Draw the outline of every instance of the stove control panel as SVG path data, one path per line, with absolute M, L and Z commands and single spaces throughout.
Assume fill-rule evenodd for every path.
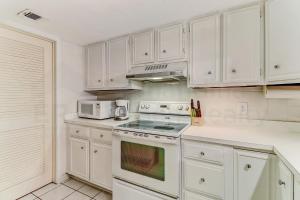
M 150 101 L 141 101 L 139 107 L 139 112 L 142 113 L 152 113 L 161 114 L 180 115 L 190 115 L 190 107 L 189 103 L 185 102 L 168 102 Z

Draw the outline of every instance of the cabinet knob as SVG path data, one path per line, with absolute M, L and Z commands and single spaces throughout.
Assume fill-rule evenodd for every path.
M 201 157 L 202 156 L 205 156 L 205 153 L 204 152 L 200 152 Z
M 236 73 L 237 72 L 236 69 L 232 69 L 232 73 Z
M 280 180 L 279 179 L 278 183 L 280 186 L 284 185 L 285 187 L 286 183 L 284 181 Z
M 161 52 L 165 53 L 168 51 L 164 50 Z
M 79 133 L 81 131 L 77 130 L 76 129 L 76 133 Z
M 102 135 L 101 133 L 100 138 L 103 138 L 103 134 Z
M 101 81 L 102 80 L 98 80 L 99 84 Z
M 251 164 L 246 164 L 245 168 L 248 170 L 252 168 Z
M 98 151 L 99 150 L 94 150 L 94 153 L 97 153 Z
M 148 52 L 145 52 L 144 55 L 147 56 L 148 56 Z
M 208 75 L 211 75 L 212 73 L 212 71 L 208 71 Z
M 275 65 L 274 67 L 275 69 L 279 69 L 281 67 L 279 65 Z
M 81 147 L 82 151 L 84 148 L 85 147 Z
M 111 78 L 110 81 L 113 82 L 115 80 Z
M 205 178 L 201 178 L 199 181 L 199 184 L 205 183 Z

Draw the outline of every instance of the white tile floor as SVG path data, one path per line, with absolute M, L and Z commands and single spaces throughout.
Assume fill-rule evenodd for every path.
M 61 184 L 56 184 L 52 183 L 47 185 L 42 188 L 27 195 L 17 200 L 112 200 L 112 196 L 108 193 L 92 187 L 73 179 L 70 179 L 65 182 Z

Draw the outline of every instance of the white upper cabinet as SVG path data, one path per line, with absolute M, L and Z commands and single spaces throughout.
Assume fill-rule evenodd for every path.
M 236 10 L 230 11 L 224 13 L 224 22 L 223 59 L 223 75 L 224 83 L 233 83 L 240 84 L 257 85 L 262 81 L 261 76 L 262 51 L 261 42 L 261 14 L 260 5 L 256 5 Z
M 106 56 L 105 43 L 99 43 L 95 44 L 89 45 L 86 48 L 86 79 L 87 89 L 91 89 L 100 88 L 104 86 L 106 79 L 105 81 Z
M 107 65 L 108 63 L 107 72 L 107 86 L 110 87 L 115 87 L 120 88 L 128 86 L 129 82 L 130 81 L 126 79 L 126 75 L 128 71 L 129 67 L 129 36 L 119 38 L 110 40 L 107 42 L 108 50 L 108 59 Z
M 219 83 L 220 81 L 220 26 L 220 15 L 215 15 L 213 16 L 196 19 L 190 22 L 190 67 L 189 71 L 190 75 L 190 86 L 195 87 L 203 85 Z
M 158 28 L 157 33 L 157 42 L 158 42 L 157 46 L 158 50 L 157 51 L 158 57 L 158 61 L 175 60 L 181 59 L 185 58 L 185 28 L 183 24 L 176 24 L 174 25 L 166 26 Z
M 300 83 L 300 59 L 299 55 L 300 49 L 300 36 L 300 14 L 299 10 L 300 6 L 300 0 L 269 0 L 266 5 L 266 45 L 267 67 L 267 81 L 270 83 Z
M 133 64 L 135 65 L 149 63 L 154 62 L 154 30 L 152 30 L 148 31 L 134 34 L 132 36 L 132 54 Z
M 271 200 L 270 195 L 270 186 L 269 188 L 270 183 L 269 178 L 270 180 L 270 168 L 269 155 L 261 153 L 244 151 L 240 150 L 236 150 L 235 153 L 235 200 Z

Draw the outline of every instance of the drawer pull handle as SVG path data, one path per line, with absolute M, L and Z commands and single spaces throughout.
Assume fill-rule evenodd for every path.
M 205 179 L 203 178 L 202 177 L 199 181 L 199 184 L 205 183 Z
M 285 187 L 286 183 L 284 181 L 280 180 L 278 182 L 280 186 L 284 185 Z
M 76 133 L 79 133 L 81 131 L 77 130 L 76 129 Z
M 85 147 L 81 147 L 82 151 L 84 148 Z
M 248 170 L 252 168 L 251 164 L 247 164 L 245 168 Z
M 200 152 L 201 157 L 202 156 L 205 156 L 205 153 L 204 152 Z
M 103 138 L 103 134 L 102 135 L 101 133 L 100 138 Z
M 95 150 L 94 149 L 94 153 L 97 153 L 99 151 Z

